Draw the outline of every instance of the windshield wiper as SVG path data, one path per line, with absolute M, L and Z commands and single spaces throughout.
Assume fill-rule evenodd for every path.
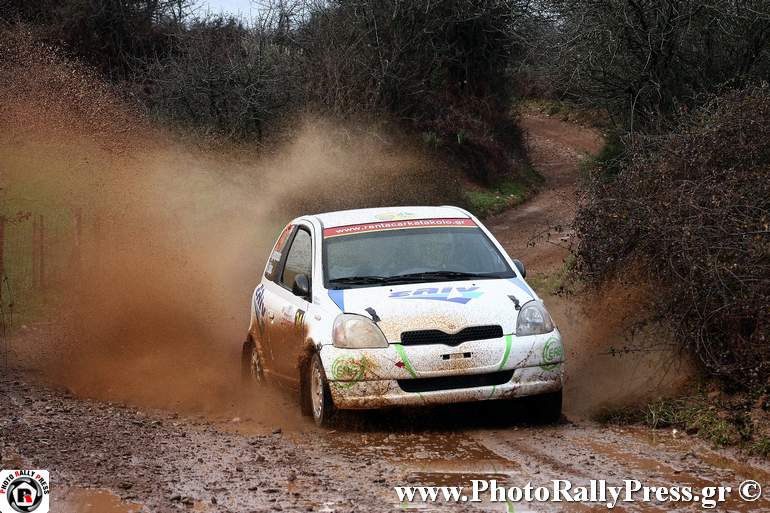
M 470 273 L 455 271 L 429 271 L 425 272 L 413 273 L 394 276 L 387 278 L 388 282 L 408 280 L 420 280 L 453 279 L 495 278 L 501 277 L 496 273 L 487 273 L 483 274 L 477 273 Z
M 342 277 L 329 280 L 329 285 L 357 285 L 380 284 L 386 283 L 388 279 L 387 277 L 377 276 L 352 276 L 348 277 Z
M 500 278 L 499 273 L 488 273 L 484 274 L 476 273 L 470 273 L 455 271 L 428 271 L 426 272 L 412 273 L 385 277 L 383 276 L 356 276 L 336 278 L 329 280 L 330 288 L 336 288 L 342 286 L 396 284 L 411 283 L 425 281 L 450 280 L 463 279 L 489 279 Z

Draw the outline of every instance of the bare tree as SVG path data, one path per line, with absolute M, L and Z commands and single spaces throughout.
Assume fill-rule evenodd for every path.
M 620 124 L 630 129 L 663 131 L 674 113 L 697 105 L 699 95 L 729 87 L 740 87 L 753 80 L 770 78 L 770 1 L 762 0 L 552 0 L 549 9 L 555 14 L 554 33 L 550 39 L 553 78 L 564 92 L 579 101 L 602 105 L 617 117 Z

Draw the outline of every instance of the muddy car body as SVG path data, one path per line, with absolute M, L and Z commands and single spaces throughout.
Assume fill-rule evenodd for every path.
M 284 228 L 270 255 L 263 276 L 252 297 L 250 330 L 243 348 L 242 366 L 245 379 L 279 381 L 300 390 L 303 410 L 321 424 L 327 423 L 337 409 L 359 409 L 488 400 L 540 395 L 537 402 L 543 415 L 555 420 L 560 414 L 564 354 L 561 337 L 539 298 L 526 282 L 523 264 L 511 258 L 478 219 L 462 209 L 451 207 L 402 207 L 343 211 L 297 218 Z

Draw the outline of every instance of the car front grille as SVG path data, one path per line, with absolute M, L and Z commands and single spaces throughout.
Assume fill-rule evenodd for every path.
M 449 376 L 426 378 L 402 379 L 397 381 L 400 388 L 405 392 L 418 393 L 434 391 L 463 389 L 497 385 L 501 385 L 510 381 L 513 376 L 514 370 L 508 370 L 491 373 L 471 375 Z
M 445 344 L 443 345 L 456 346 L 464 342 L 471 341 L 499 338 L 503 336 L 502 326 L 496 325 L 467 327 L 454 334 L 450 334 L 439 330 L 428 330 L 406 331 L 401 333 L 401 345 L 407 345 Z

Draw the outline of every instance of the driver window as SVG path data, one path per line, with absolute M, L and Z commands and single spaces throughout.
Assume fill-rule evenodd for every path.
M 297 232 L 288 253 L 283 273 L 282 284 L 291 291 L 296 276 L 303 273 L 307 275 L 309 282 L 312 283 L 312 250 L 311 235 L 307 230 L 300 228 Z

